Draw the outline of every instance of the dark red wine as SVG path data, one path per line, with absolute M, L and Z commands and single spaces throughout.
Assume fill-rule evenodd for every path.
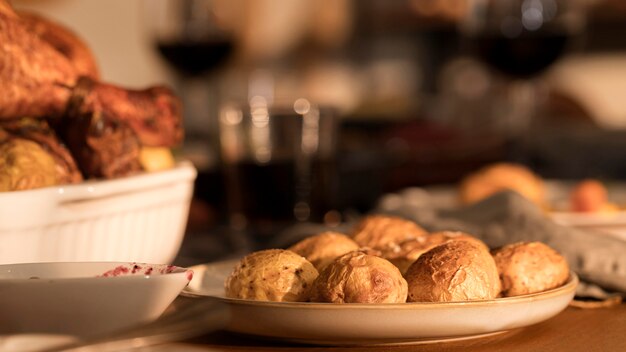
M 161 54 L 169 63 L 183 74 L 196 75 L 204 73 L 218 66 L 223 63 L 233 50 L 233 43 L 227 39 L 211 39 L 213 40 L 195 41 L 186 40 L 180 41 L 157 42 L 157 49 Z
M 264 219 L 283 220 L 292 218 L 294 202 L 294 160 L 282 160 L 260 165 L 252 161 L 243 161 L 230 167 L 227 171 L 233 182 L 227 186 L 237 189 L 236 196 L 231 201 L 234 208 L 238 211 L 253 219 Z
M 499 33 L 489 32 L 481 33 L 474 37 L 476 48 L 483 61 L 499 71 L 510 76 L 521 78 L 526 78 L 534 76 L 542 72 L 558 59 L 562 55 L 566 49 L 569 37 L 567 33 L 562 32 L 538 31 L 536 32 L 524 32 L 518 36 L 513 38 L 504 37 Z
M 314 157 L 310 164 L 310 172 L 297 177 L 297 165 L 293 159 L 273 160 L 266 164 L 259 164 L 252 161 L 243 161 L 224 167 L 224 173 L 226 185 L 229 189 L 227 202 L 231 212 L 240 213 L 246 217 L 251 227 L 258 231 L 259 224 L 277 224 L 294 222 L 297 217 L 294 212 L 296 203 L 303 202 L 309 206 L 310 213 L 307 220 L 316 221 L 321 221 L 324 213 L 329 210 L 334 209 L 334 198 L 336 193 L 335 176 L 335 164 L 333 160 L 322 160 Z

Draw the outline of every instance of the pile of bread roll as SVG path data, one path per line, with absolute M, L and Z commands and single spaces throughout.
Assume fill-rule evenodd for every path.
M 350 235 L 333 232 L 326 232 L 306 238 L 287 249 L 270 249 L 251 253 L 238 263 L 225 283 L 226 297 L 255 300 L 306 302 L 352 303 L 442 302 L 484 300 L 541 292 L 563 285 L 569 277 L 569 268 L 564 258 L 554 250 L 543 243 L 535 242 L 516 243 L 491 251 L 483 242 L 469 234 L 457 232 L 429 233 L 413 222 L 401 218 L 382 215 L 370 215 L 357 224 Z

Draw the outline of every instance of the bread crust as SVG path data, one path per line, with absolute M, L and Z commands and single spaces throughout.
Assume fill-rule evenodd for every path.
M 349 252 L 359 249 L 359 245 L 345 234 L 329 231 L 312 236 L 306 238 L 288 248 L 290 250 L 304 257 L 315 266 L 318 271 L 322 271 L 325 267 L 338 257 Z
M 444 302 L 493 299 L 497 297 L 500 291 L 500 281 L 495 263 L 488 251 L 473 242 L 465 241 L 452 241 L 435 247 L 422 255 L 410 266 L 405 275 L 408 285 L 408 302 Z
M 545 291 L 560 286 L 566 282 L 569 276 L 569 267 L 564 257 L 550 247 L 540 242 L 517 242 L 492 251 L 499 272 L 502 288 L 502 295 L 506 297 Z
M 317 302 L 344 303 L 405 303 L 407 296 L 407 283 L 397 268 L 385 259 L 358 251 L 353 251 L 338 258 L 326 267 L 314 283 L 311 300 Z
M 470 204 L 479 201 L 501 191 L 510 190 L 517 192 L 529 200 L 540 206 L 545 206 L 545 189 L 542 179 L 525 166 L 513 163 L 497 163 L 483 168 L 467 176 L 461 183 L 459 190 L 460 199 L 463 204 Z
M 368 247 L 376 249 L 380 249 L 400 243 L 404 241 L 424 236 L 428 234 L 425 230 L 415 223 L 398 217 L 382 215 L 371 215 L 366 217 L 355 226 L 352 235 L 353 240 L 363 247 Z
M 226 297 L 245 299 L 271 301 L 281 301 L 302 302 L 308 300 L 310 287 L 318 276 L 318 272 L 313 265 L 303 257 L 291 251 L 280 249 L 270 249 L 251 253 L 238 263 L 225 283 Z
M 455 231 L 442 231 L 440 232 L 432 233 L 426 236 L 420 237 L 402 242 L 398 244 L 390 246 L 382 252 L 382 256 L 398 267 L 400 271 L 404 274 L 413 263 L 424 253 L 438 245 L 452 241 L 460 240 L 473 242 L 488 251 L 488 247 L 481 240 L 466 233 Z

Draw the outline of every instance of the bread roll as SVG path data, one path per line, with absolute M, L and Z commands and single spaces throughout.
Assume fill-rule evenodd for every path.
M 502 288 L 502 295 L 507 297 L 539 292 L 557 287 L 565 283 L 569 275 L 569 268 L 565 258 L 548 246 L 540 242 L 517 242 L 493 251 L 493 255 L 499 272 Z
M 355 228 L 353 232 L 352 237 L 360 246 L 380 249 L 397 244 L 407 240 L 419 237 L 426 236 L 428 233 L 414 222 L 397 217 L 382 215 L 371 215 L 364 218 Z
M 271 249 L 251 253 L 240 261 L 225 282 L 226 296 L 233 298 L 270 301 L 289 301 L 296 302 L 307 301 L 310 287 L 319 274 L 311 263 L 301 256 L 291 251 L 279 249 Z
M 317 302 L 344 303 L 401 303 L 406 302 L 407 294 L 407 283 L 397 268 L 388 261 L 380 257 L 370 255 L 360 251 L 353 251 L 338 258 L 326 267 L 314 283 L 311 300 Z
M 382 256 L 398 267 L 401 272 L 405 273 L 411 264 L 417 260 L 420 255 L 437 246 L 444 243 L 457 240 L 463 240 L 473 242 L 482 247 L 488 251 L 488 247 L 480 240 L 468 234 L 462 232 L 448 231 L 443 231 L 405 241 L 399 244 L 390 246 L 382 252 Z
M 308 237 L 302 240 L 290 247 L 288 249 L 304 257 L 315 266 L 319 272 L 336 258 L 346 253 L 357 250 L 359 246 L 357 243 L 344 234 L 330 231 Z
M 462 182 L 460 188 L 460 199 L 465 204 L 470 204 L 481 200 L 503 190 L 509 190 L 517 192 L 529 200 L 540 206 L 544 206 L 545 200 L 545 192 L 542 179 L 523 165 L 511 163 L 498 163 L 486 167 L 466 177 Z
M 471 241 L 452 241 L 435 247 L 422 255 L 410 266 L 405 275 L 409 287 L 408 301 L 415 302 L 444 302 L 495 299 L 500 291 L 500 282 L 497 269 L 494 260 L 486 249 Z

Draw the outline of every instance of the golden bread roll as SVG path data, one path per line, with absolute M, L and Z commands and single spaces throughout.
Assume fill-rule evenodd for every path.
M 470 204 L 481 200 L 501 191 L 506 190 L 515 191 L 529 200 L 540 206 L 544 206 L 545 200 L 545 192 L 542 179 L 525 166 L 512 163 L 498 163 L 486 167 L 466 177 L 462 182 L 460 186 L 460 199 L 465 204 Z
M 271 249 L 251 253 L 240 261 L 225 282 L 226 297 L 270 301 L 287 301 L 298 302 L 307 301 L 310 287 L 318 276 L 318 272 L 313 265 L 301 256 L 291 251 L 279 249 Z
M 471 241 L 452 241 L 435 247 L 422 255 L 410 266 L 405 275 L 408 285 L 408 302 L 444 302 L 493 299 L 497 297 L 500 291 L 500 282 L 497 269 L 493 258 L 485 248 Z
M 315 266 L 319 272 L 336 258 L 346 253 L 357 250 L 359 246 L 357 243 L 344 234 L 329 231 L 305 238 L 287 249 L 304 257 Z
M 382 252 L 382 256 L 398 267 L 403 274 L 406 272 L 410 265 L 418 259 L 420 255 L 437 246 L 444 243 L 457 240 L 464 240 L 474 242 L 488 251 L 488 247 L 480 240 L 466 233 L 453 231 L 442 231 L 402 242 L 402 243 L 388 247 Z
M 569 268 L 565 258 L 550 247 L 540 242 L 520 242 L 505 246 L 492 252 L 500 275 L 503 296 L 514 296 L 544 291 L 557 287 L 565 283 L 569 275 Z
M 311 300 L 317 302 L 344 303 L 401 303 L 406 302 L 407 292 L 407 283 L 397 268 L 388 261 L 380 257 L 370 255 L 360 251 L 353 251 L 338 258 L 326 267 L 314 283 L 311 295 Z
M 432 233 L 428 236 L 433 242 L 440 241 L 440 243 L 445 243 L 456 240 L 467 241 L 475 244 L 489 252 L 489 247 L 482 241 L 476 237 L 464 232 L 458 231 L 441 231 Z
M 407 240 L 427 235 L 426 231 L 415 223 L 398 217 L 382 215 L 371 215 L 366 217 L 356 225 L 353 231 L 352 237 L 361 247 L 368 247 L 376 249 L 380 249 L 400 243 Z
M 0 142 L 0 191 L 13 191 L 30 189 L 51 186 L 57 184 L 56 171 L 56 164 L 54 158 L 38 144 L 29 140 L 17 138 L 11 138 Z

